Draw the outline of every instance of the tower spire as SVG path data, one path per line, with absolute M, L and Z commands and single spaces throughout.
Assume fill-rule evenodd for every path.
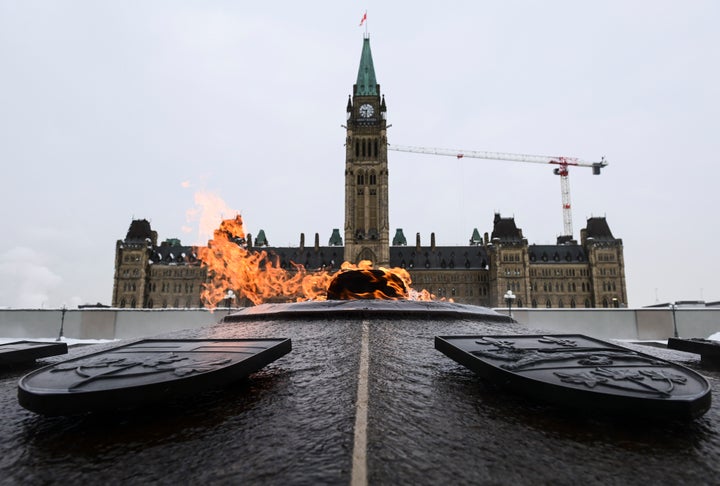
M 363 40 L 363 45 L 357 79 L 354 92 L 354 96 L 377 96 L 379 93 L 379 88 L 376 79 L 369 39 L 370 38 L 366 37 Z

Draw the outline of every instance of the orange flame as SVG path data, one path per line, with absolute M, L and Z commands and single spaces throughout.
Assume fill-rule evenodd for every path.
M 334 300 L 380 299 L 385 300 L 407 299 L 409 297 L 407 289 L 410 281 L 408 273 L 400 268 L 397 272 L 383 268 L 373 269 L 370 261 L 361 261 L 356 267 L 346 262 L 342 265 L 342 270 L 333 277 L 327 289 L 327 300 Z
M 412 289 L 410 273 L 400 268 L 374 270 L 370 261 L 363 261 L 356 265 L 346 262 L 342 264 L 340 272 L 330 273 L 323 270 L 308 272 L 303 265 L 291 262 L 295 270 L 290 272 L 280 267 L 280 262 L 273 258 L 264 250 L 247 250 L 242 217 L 238 215 L 233 219 L 223 220 L 207 247 L 199 247 L 198 257 L 207 268 L 208 282 L 203 285 L 201 299 L 207 307 L 214 308 L 227 297 L 230 290 L 237 296 L 246 298 L 256 305 L 268 301 L 288 301 L 325 300 L 328 293 L 333 298 L 357 299 L 361 298 L 431 300 L 434 296 L 425 290 L 419 292 Z M 354 272 L 371 283 L 372 291 L 362 287 L 360 292 L 346 290 L 338 291 L 338 283 L 331 292 L 330 287 L 333 281 L 351 278 L 347 272 Z

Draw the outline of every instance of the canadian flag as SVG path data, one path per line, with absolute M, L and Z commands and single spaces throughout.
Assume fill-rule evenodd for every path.
M 367 12 L 365 12 L 362 17 L 359 26 L 362 26 L 363 24 L 367 19 Z

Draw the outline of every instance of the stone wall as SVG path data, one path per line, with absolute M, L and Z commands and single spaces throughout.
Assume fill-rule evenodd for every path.
M 74 339 L 129 339 L 154 336 L 178 330 L 210 326 L 218 322 L 231 311 L 227 309 L 216 309 L 214 313 L 204 309 L 97 309 L 67 310 L 63 316 L 62 310 L 26 310 L 6 309 L 0 310 L 0 339 L 13 338 L 21 339 L 58 338 L 62 322 L 64 337 Z M 676 325 L 679 337 L 707 337 L 720 331 L 720 308 L 683 308 L 675 310 L 675 325 L 673 325 L 673 312 L 668 309 L 531 309 L 512 309 L 513 317 L 523 326 L 543 332 L 585 334 L 603 339 L 652 340 L 663 340 L 673 336 Z M 495 308 L 498 313 L 507 314 L 507 308 Z

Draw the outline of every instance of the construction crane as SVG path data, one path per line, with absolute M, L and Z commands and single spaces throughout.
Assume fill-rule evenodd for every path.
M 560 156 L 546 156 L 480 151 L 474 151 L 395 145 L 388 144 L 388 150 L 435 155 L 452 156 L 458 159 L 466 157 L 493 160 L 542 164 L 552 164 L 557 166 L 553 172 L 560 177 L 563 214 L 563 224 L 564 236 L 572 238 L 573 231 L 568 167 L 591 167 L 594 175 L 599 175 L 602 168 L 608 165 L 604 157 L 598 162 L 587 162 L 577 158 Z

